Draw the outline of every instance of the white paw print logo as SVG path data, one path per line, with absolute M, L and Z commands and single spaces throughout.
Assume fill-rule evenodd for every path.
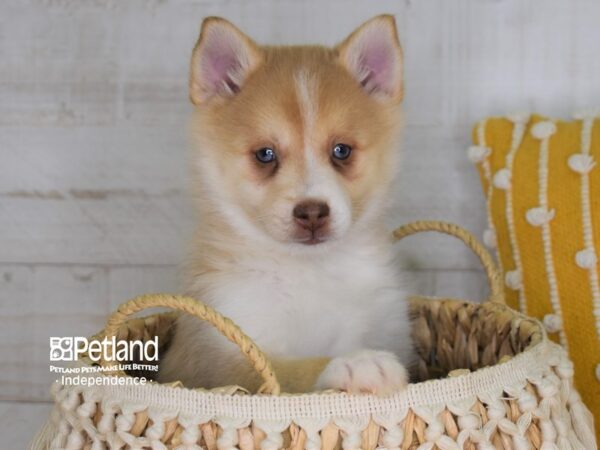
M 50 361 L 73 361 L 73 337 L 50 337 Z

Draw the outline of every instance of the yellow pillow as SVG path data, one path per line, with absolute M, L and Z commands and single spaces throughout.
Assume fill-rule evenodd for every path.
M 596 423 L 600 423 L 600 262 L 600 163 L 600 120 L 594 120 L 594 115 L 589 112 L 568 123 L 535 115 L 515 114 L 502 118 L 491 118 L 476 124 L 473 134 L 475 145 L 469 148 L 469 157 L 478 167 L 487 203 L 488 227 L 484 234 L 485 244 L 495 248 L 504 275 L 507 301 L 511 306 L 542 321 L 551 337 L 565 346 L 575 364 L 575 381 L 582 396 L 594 415 Z

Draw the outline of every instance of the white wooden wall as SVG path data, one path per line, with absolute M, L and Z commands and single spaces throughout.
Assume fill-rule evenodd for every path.
M 581 107 L 600 104 L 600 0 L 382 0 L 376 1 L 268 0 L 3 0 L 0 4 L 0 356 L 0 425 L 15 442 L 5 448 L 22 448 L 26 433 L 20 425 L 46 413 L 47 406 L 21 402 L 42 402 L 48 400 L 48 335 L 90 334 L 100 328 L 108 312 L 120 302 L 140 292 L 177 290 L 177 265 L 193 221 L 186 193 L 186 122 L 190 108 L 186 88 L 189 55 L 204 15 L 223 15 L 262 43 L 335 43 L 368 17 L 384 12 L 395 13 L 406 55 L 406 107 L 405 168 L 396 192 L 397 210 L 389 225 L 425 218 L 452 220 L 480 234 L 484 226 L 483 199 L 475 172 L 465 157 L 472 122 L 483 116 L 517 110 L 534 110 L 562 117 Z M 400 245 L 401 260 L 418 292 L 480 298 L 486 289 L 476 260 L 449 238 L 417 238 Z

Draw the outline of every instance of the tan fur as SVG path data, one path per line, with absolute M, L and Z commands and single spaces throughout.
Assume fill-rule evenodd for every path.
M 213 288 L 235 273 L 237 260 L 255 255 L 257 244 L 248 240 L 222 211 L 222 203 L 217 194 L 241 209 L 249 222 L 279 243 L 286 245 L 291 235 L 290 226 L 274 217 L 274 206 L 300 201 L 305 193 L 298 188 L 307 185 L 308 164 L 314 164 L 334 178 L 350 198 L 352 221 L 359 221 L 373 203 L 383 201 L 394 175 L 396 165 L 395 148 L 401 125 L 400 101 L 402 97 L 401 83 L 389 99 L 368 95 L 345 67 L 347 50 L 356 32 L 336 48 L 316 46 L 277 47 L 259 46 L 244 35 L 243 39 L 248 48 L 248 69 L 241 90 L 234 95 L 209 97 L 204 86 L 195 73 L 206 30 L 219 18 L 211 18 L 206 21 L 192 57 L 192 74 L 190 78 L 190 97 L 197 106 L 191 121 L 193 149 L 192 158 L 196 182 L 195 196 L 199 218 L 199 224 L 186 272 L 187 292 L 211 303 Z M 237 355 L 237 349 L 207 342 L 199 345 L 209 364 L 199 366 L 185 357 L 185 350 L 178 350 L 178 367 L 162 373 L 162 378 L 178 378 L 190 385 L 212 386 L 232 383 L 255 388 L 258 381 L 245 362 L 228 355 Z M 329 359 L 324 357 L 289 360 L 276 356 L 274 364 L 285 390 L 291 392 L 309 390 Z M 277 149 L 279 165 L 276 173 L 257 162 L 254 153 L 263 146 Z M 331 147 L 337 143 L 345 143 L 353 148 L 352 158 L 338 166 L 331 163 Z M 213 191 L 207 180 L 207 167 L 218 168 L 218 191 Z M 368 229 L 385 236 L 382 217 L 370 218 Z M 377 19 L 385 22 L 397 41 L 393 17 L 383 16 Z M 318 245 L 347 245 L 341 236 L 334 236 L 333 242 Z M 303 249 L 298 249 L 300 257 L 304 257 Z M 185 343 L 182 337 L 175 345 Z M 242 34 L 231 25 L 233 32 Z
M 210 104 L 196 111 L 192 123 L 192 132 L 201 142 L 196 151 L 210 151 L 217 158 L 227 178 L 222 180 L 227 191 L 233 193 L 238 204 L 247 206 L 246 213 L 255 219 L 267 215 L 276 197 L 303 183 L 306 145 L 310 146 L 316 160 L 321 161 L 328 160 L 331 146 L 337 142 L 347 143 L 354 148 L 353 162 L 339 173 L 350 193 L 354 212 L 359 214 L 375 188 L 381 188 L 390 177 L 394 166 L 389 164 L 400 124 L 400 112 L 395 103 L 383 104 L 368 96 L 342 67 L 337 50 L 320 47 L 262 47 L 264 62 L 249 78 L 243 90 L 236 96 L 223 103 Z M 300 104 L 293 80 L 301 70 L 311 71 L 318 80 L 318 103 L 320 107 L 315 121 L 316 125 L 308 134 L 304 131 Z M 253 152 L 262 147 L 275 144 L 285 162 L 284 173 L 272 179 L 255 162 Z M 248 198 L 247 183 L 269 186 L 268 192 L 258 205 Z M 201 218 L 207 211 L 204 202 L 212 199 L 198 196 Z

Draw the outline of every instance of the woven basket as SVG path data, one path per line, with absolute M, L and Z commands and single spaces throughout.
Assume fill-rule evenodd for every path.
M 164 306 L 207 320 L 239 347 L 264 381 L 259 394 L 251 395 L 239 387 L 225 387 L 209 391 L 183 388 L 180 384 L 162 385 L 154 382 L 141 386 L 114 385 L 90 387 L 54 385 L 53 392 L 55 404 L 50 418 L 32 444 L 32 449 L 232 449 L 373 449 L 377 448 L 430 450 L 484 449 L 596 449 L 592 418 L 572 385 L 573 367 L 562 348 L 548 340 L 542 326 L 536 321 L 514 311 L 502 304 L 502 283 L 490 256 L 470 234 L 454 225 L 438 222 L 418 222 L 398 228 L 393 234 L 397 240 L 420 231 L 438 231 L 459 237 L 480 257 L 489 278 L 491 289 L 490 301 L 480 304 L 451 299 L 415 297 L 410 300 L 414 315 L 414 336 L 419 355 L 419 374 L 423 381 L 387 398 L 332 392 L 291 395 L 280 393 L 279 383 L 267 358 L 236 325 L 199 301 L 181 296 L 149 295 L 136 298 L 122 305 L 113 313 L 101 335 L 144 340 L 157 335 L 162 342 L 169 342 L 169 329 L 177 314 L 169 313 L 130 319 L 132 314 L 150 307 Z

